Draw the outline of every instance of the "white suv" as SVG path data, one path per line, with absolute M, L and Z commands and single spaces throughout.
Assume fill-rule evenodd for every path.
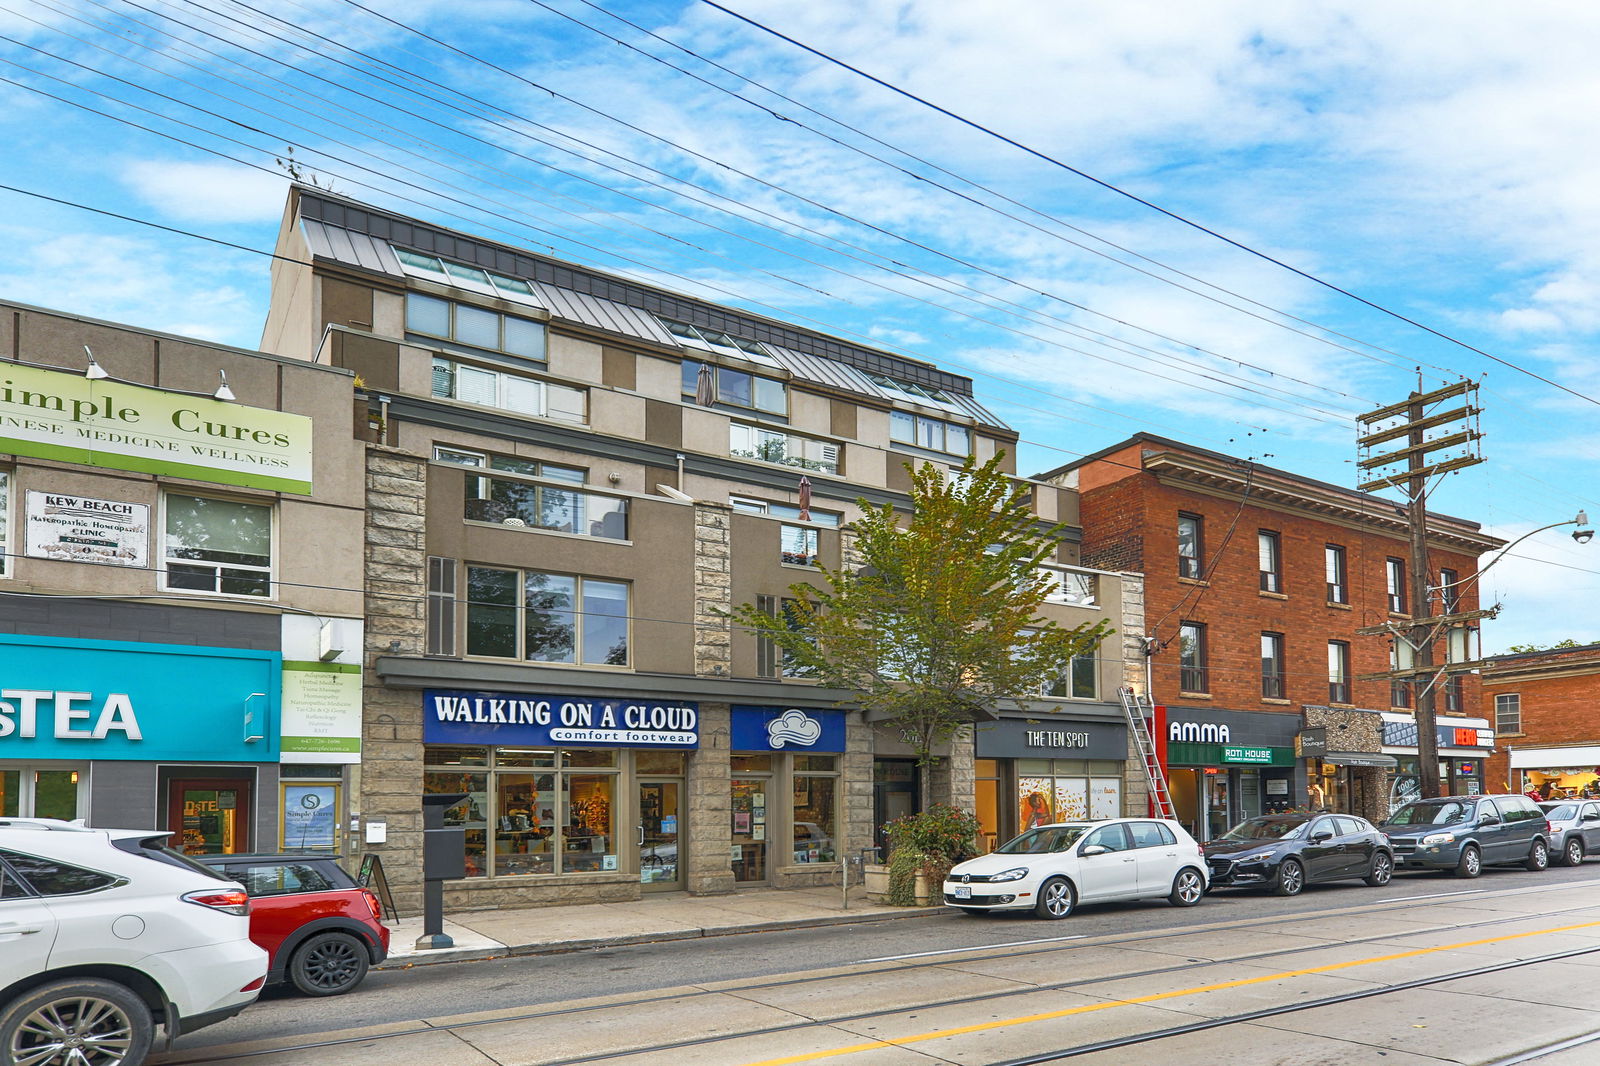
M 1207 890 L 1209 873 L 1202 849 L 1176 821 L 1144 818 L 1120 818 L 1095 821 L 1060 823 L 1033 828 L 1000 846 L 991 854 L 959 864 L 951 870 L 943 886 L 943 902 L 970 913 L 1029 908 L 1042 919 L 1067 918 L 1080 903 L 1164 899 L 1182 908 L 1198 903 Z
M 267 972 L 267 954 L 248 939 L 249 900 L 243 889 L 165 847 L 169 833 L 149 830 L 104 830 L 54 820 L 0 818 L 0 1013 L 0 1062 L 47 1066 L 138 1066 L 152 1046 L 156 1024 L 163 1026 L 167 1045 L 181 1034 L 234 1015 L 256 999 Z

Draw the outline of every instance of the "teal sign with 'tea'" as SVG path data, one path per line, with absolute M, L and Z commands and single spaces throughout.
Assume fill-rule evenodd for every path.
M 240 762 L 278 761 L 281 654 L 277 652 L 147 643 L 0 635 L 0 760 L 170 760 Z

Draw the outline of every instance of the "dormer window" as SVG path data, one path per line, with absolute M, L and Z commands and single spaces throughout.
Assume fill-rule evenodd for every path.
M 775 366 L 774 360 L 758 342 L 668 319 L 658 319 L 662 326 L 684 346 Z

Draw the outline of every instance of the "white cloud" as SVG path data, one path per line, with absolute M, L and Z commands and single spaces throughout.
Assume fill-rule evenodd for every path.
M 221 223 L 228 224 L 274 222 L 280 217 L 289 182 L 287 176 L 274 175 L 233 163 L 191 163 L 165 159 L 132 161 L 123 167 L 119 176 L 132 192 L 166 218 L 188 223 Z

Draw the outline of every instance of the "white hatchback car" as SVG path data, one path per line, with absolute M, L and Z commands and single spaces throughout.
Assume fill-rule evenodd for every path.
M 167 1046 L 176 1036 L 237 1014 L 256 999 L 267 973 L 267 954 L 249 940 L 249 898 L 242 888 L 165 847 L 169 832 L 93 829 L 51 819 L 0 819 L 0 1062 L 45 1066 L 138 1066 L 152 1046 L 156 1024 L 164 1028 Z
M 993 853 L 956 865 L 943 884 L 944 903 L 973 914 L 1012 909 L 1032 909 L 1040 918 L 1059 919 L 1069 916 L 1079 904 L 1163 898 L 1180 907 L 1194 906 L 1206 894 L 1209 876 L 1202 848 L 1177 822 L 1158 819 L 1122 818 L 1062 823 L 1034 828 L 999 846 Z

